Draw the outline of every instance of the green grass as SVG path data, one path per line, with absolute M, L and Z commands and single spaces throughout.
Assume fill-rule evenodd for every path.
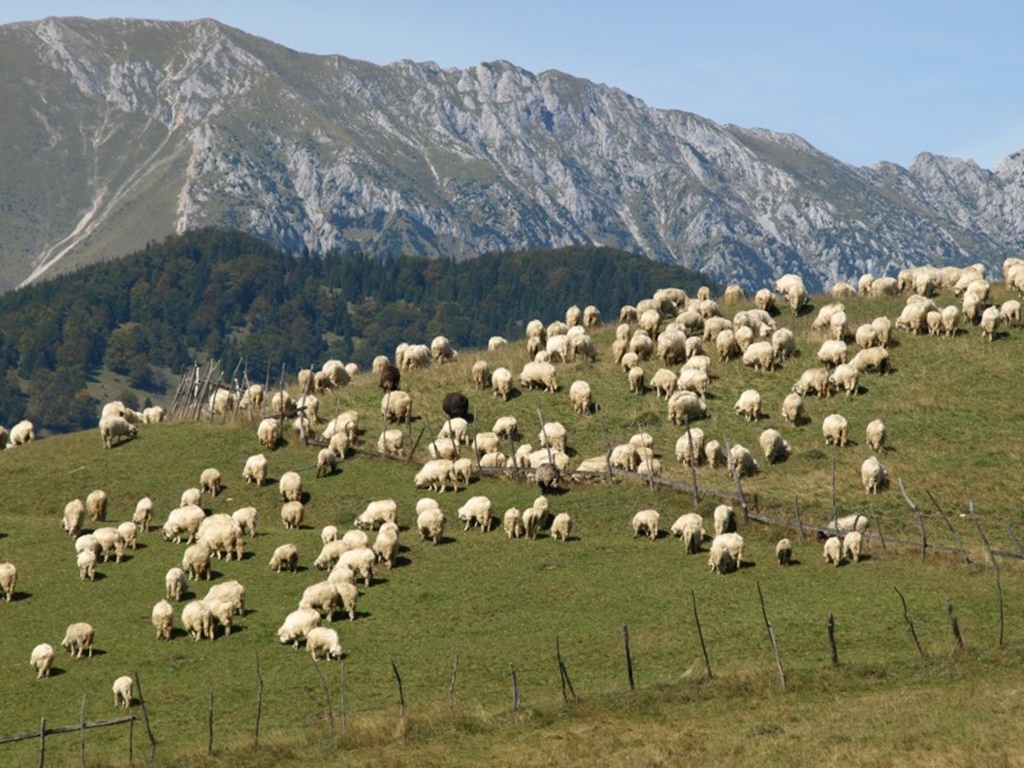
M 791 320 L 803 356 L 775 374 L 757 375 L 737 362 L 716 364 L 705 432 L 756 448 L 759 430 L 775 425 L 794 447 L 790 459 L 743 483 L 761 513 L 791 520 L 797 498 L 804 523 L 823 524 L 831 514 L 830 477 L 834 457 L 838 514 L 861 510 L 879 519 L 886 537 L 919 541 L 918 526 L 894 484 L 897 476 L 923 511 L 932 551 L 922 563 L 919 548 L 869 541 L 867 560 L 855 566 L 825 567 L 819 544 L 789 528 L 741 524 L 749 567 L 727 577 L 711 577 L 705 555 L 685 556 L 675 539 L 633 540 L 628 519 L 643 506 L 661 510 L 663 528 L 693 505 L 688 493 L 630 482 L 575 484 L 551 499 L 552 512 L 569 511 L 575 522 L 573 541 L 507 541 L 502 531 L 461 530 L 454 512 L 470 494 L 487 494 L 498 516 L 509 506 L 529 507 L 536 488 L 496 477 L 477 480 L 469 491 L 437 496 L 450 521 L 442 546 L 424 545 L 410 529 L 419 492 L 411 483 L 426 443 L 411 464 L 373 457 L 380 395 L 369 373 L 324 399 L 321 414 L 359 408 L 365 449 L 328 478 L 315 479 L 315 449 L 291 442 L 269 455 L 272 478 L 297 468 L 309 492 L 305 529 L 288 533 L 280 526 L 277 488 L 246 486 L 240 476 L 246 456 L 260 451 L 250 422 L 144 425 L 139 439 L 105 451 L 95 430 L 46 440 L 0 454 L 0 557 L 19 566 L 18 595 L 0 606 L 0 699 L 5 734 L 79 722 L 84 695 L 90 721 L 115 716 L 109 685 L 122 673 L 140 676 L 162 765 L 275 765 L 323 759 L 391 765 L 565 765 L 579 763 L 671 765 L 713 757 L 782 765 L 1016 764 L 1024 753 L 1019 682 L 1024 666 L 1024 593 L 1019 562 L 1001 561 L 1005 617 L 1002 647 L 995 579 L 971 520 L 961 516 L 969 488 L 985 531 L 998 549 L 1015 549 L 1006 527 L 1020 525 L 1021 402 L 1016 393 L 1023 334 L 1016 328 L 989 345 L 975 329 L 953 340 L 896 335 L 893 376 L 862 378 L 862 396 L 807 402 L 811 424 L 798 428 L 782 425 L 777 409 L 790 385 L 813 360 L 819 340 L 809 329 L 814 313 Z M 216 579 L 237 578 L 247 587 L 249 611 L 231 636 L 197 644 L 179 634 L 170 642 L 155 641 L 148 615 L 182 549 L 151 532 L 126 562 L 102 565 L 96 583 L 79 582 L 71 542 L 58 527 L 64 503 L 100 486 L 110 494 L 109 521 L 127 520 L 140 496 L 154 497 L 158 524 L 211 464 L 224 472 L 226 489 L 207 509 L 223 513 L 252 503 L 260 512 L 260 531 L 241 562 L 216 563 Z M 277 544 L 294 540 L 307 567 L 320 549 L 319 529 L 329 523 L 347 527 L 370 499 L 397 499 L 403 546 L 398 567 L 361 592 L 356 622 L 336 622 L 345 652 L 345 737 L 341 732 L 341 664 L 321 664 L 333 701 L 335 735 L 331 736 L 319 677 L 307 655 L 276 643 L 275 629 L 319 571 L 274 575 L 266 563 Z M 623 441 L 642 424 L 651 432 L 669 478 L 686 481 L 690 473 L 674 461 L 675 428 L 654 395 L 630 396 L 625 376 L 608 362 L 611 326 L 594 334 L 603 356 L 595 365 L 560 366 L 561 393 L 522 392 L 507 403 L 472 391 L 469 368 L 478 355 L 464 349 L 457 363 L 403 377 L 417 404 L 413 435 L 439 428 L 441 395 L 456 388 L 470 393 L 479 429 L 488 429 L 498 415 L 515 414 L 528 441 L 537 446 L 538 417 L 565 422 L 576 460 L 604 453 L 600 419 L 572 415 L 566 392 L 574 377 L 591 382 L 611 443 Z M 27 657 L 38 641 L 58 646 L 68 623 L 85 620 L 96 627 L 96 657 L 75 662 L 59 652 L 54 677 L 37 682 Z M 880 457 L 893 475 L 893 487 L 868 500 L 858 482 L 866 422 L 879 416 L 887 423 L 892 449 Z M 120 728 L 88 732 L 87 753 L 97 766 L 127 762 L 127 734 Z M 769 418 L 750 425 L 731 412 L 738 393 L 752 385 L 761 391 Z M 834 410 L 847 416 L 855 446 L 825 448 L 820 419 Z M 846 302 L 854 323 L 897 313 L 900 300 Z M 973 555 L 971 564 L 938 549 L 956 543 L 926 497 L 930 490 Z M 47 739 L 52 764 L 78 763 L 79 738 L 73 734 Z M 35 761 L 38 742 L 0 745 L 0 765 Z M 555 654 L 556 637 L 581 702 L 564 706 Z M 787 676 L 783 695 L 758 596 L 760 586 Z M 773 563 L 774 544 L 782 534 L 794 539 L 797 566 L 783 570 Z M 487 358 L 518 372 L 525 357 L 521 341 Z M 253 750 L 258 660 L 264 683 L 261 748 Z M 638 690 L 628 691 L 622 644 L 622 623 L 628 626 Z M 725 470 L 698 470 L 700 487 L 735 491 Z M 707 680 L 691 603 L 695 597 L 715 679 Z M 904 594 L 926 657 L 917 656 L 894 586 Z M 835 615 L 840 667 L 831 669 L 826 631 L 828 613 Z M 957 652 L 946 611 L 947 597 L 955 608 L 967 649 Z M 215 755 L 205 757 L 210 693 L 215 707 Z M 524 708 L 511 713 L 510 663 L 516 668 Z M 392 659 L 402 675 L 407 717 L 400 720 Z M 458 653 L 454 714 L 447 698 Z M 136 727 L 136 756 L 147 753 L 143 728 Z M 718 500 L 709 493 L 699 506 L 707 519 Z

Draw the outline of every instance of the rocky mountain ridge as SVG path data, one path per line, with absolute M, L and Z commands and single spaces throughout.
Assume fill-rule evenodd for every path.
M 576 244 L 610 245 L 702 271 L 721 281 L 757 288 L 783 272 L 800 272 L 814 289 L 867 272 L 890 273 L 908 264 L 996 264 L 1024 249 L 1024 152 L 1007 157 L 991 171 L 964 160 L 922 154 L 907 168 L 887 163 L 855 168 L 819 151 L 798 136 L 716 123 L 683 111 L 654 109 L 622 91 L 555 71 L 534 74 L 501 60 L 462 70 L 406 61 L 380 66 L 343 57 L 304 55 L 208 19 L 191 22 L 54 18 L 0 27 L 0 99 L 13 107 L 0 121 L 0 151 L 10 179 L 0 190 L 0 291 L 126 253 L 166 234 L 211 225 L 243 229 L 295 253 L 353 249 L 379 255 L 403 253 L 469 258 L 487 252 Z

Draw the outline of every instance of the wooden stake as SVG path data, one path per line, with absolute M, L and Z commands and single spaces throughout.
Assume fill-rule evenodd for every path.
M 513 711 L 517 711 L 520 706 L 520 696 L 516 671 L 514 666 L 510 663 L 509 666 L 511 677 L 513 692 Z
M 86 766 L 86 738 L 85 733 L 86 729 L 85 725 L 86 721 L 86 696 L 83 695 L 81 710 L 81 726 L 80 747 L 81 761 L 83 768 Z
M 208 717 L 208 755 L 212 755 L 213 750 L 214 732 L 214 695 L 212 691 L 209 696 Z
M 635 685 L 633 667 L 630 648 L 628 626 L 624 621 L 622 627 L 626 663 L 628 679 L 631 691 L 635 689 Z
M 699 618 L 695 594 L 695 590 L 691 589 L 691 593 L 693 612 L 699 639 L 705 663 L 707 674 L 709 679 L 714 679 L 714 675 L 710 664 L 707 650 Z
M 325 703 L 332 735 L 334 732 L 334 726 L 333 709 L 327 684 L 325 677 L 315 659 L 311 656 L 312 663 L 317 672 L 325 698 Z
M 951 626 L 952 632 L 956 641 L 959 650 L 964 650 L 964 642 L 961 634 L 953 605 L 951 599 L 947 596 L 946 600 L 947 612 Z
M 953 527 L 947 515 L 942 509 L 930 491 L 926 489 L 926 493 L 932 504 L 939 513 L 946 525 L 950 533 L 956 542 L 958 547 L 963 555 L 965 563 L 969 563 L 970 559 L 968 551 L 964 546 L 960 538 Z
M 786 681 L 784 669 L 781 660 L 773 630 L 766 612 L 763 596 L 759 582 L 757 582 L 757 589 L 763 616 L 775 658 L 780 677 L 782 692 L 785 693 L 786 689 Z
M 924 521 L 920 510 L 907 494 L 901 477 L 897 478 L 901 493 L 906 502 L 916 516 L 921 531 L 922 547 L 922 560 L 926 558 L 927 544 L 927 539 Z
M 798 497 L 794 496 L 794 511 L 800 533 L 800 537 L 802 542 L 806 540 L 805 531 L 800 514 L 799 501 Z
M 920 657 L 924 659 L 925 655 L 919 640 L 912 620 L 909 615 L 905 598 L 898 588 L 894 587 L 894 589 L 900 598 L 903 609 L 903 614 Z
M 258 687 L 257 710 L 255 724 L 254 746 L 258 748 L 261 717 L 264 685 L 259 663 L 259 656 L 257 652 L 256 657 L 256 673 L 258 681 Z
M 395 679 L 396 679 L 398 689 L 400 710 L 400 716 L 404 718 L 405 712 L 405 704 L 403 688 L 401 678 L 394 659 L 391 659 L 391 665 Z
M 837 649 L 834 631 L 834 618 L 832 613 L 830 612 L 828 616 L 827 626 L 829 643 L 831 652 L 831 662 L 833 667 L 837 667 L 839 665 Z
M 151 748 L 151 759 L 155 759 L 155 754 L 157 743 L 151 728 L 144 696 L 142 690 L 141 682 L 136 669 L 134 675 L 136 686 L 139 692 L 138 696 L 143 713 L 144 719 Z
M 456 678 L 459 660 L 458 652 L 456 653 L 454 659 L 448 698 L 449 698 L 449 708 L 451 717 L 454 719 L 455 715 L 455 704 Z
M 998 561 L 994 555 L 992 549 L 976 515 L 971 495 L 969 489 L 966 491 L 969 513 L 974 524 L 984 545 L 989 558 L 994 568 L 999 606 L 999 632 L 998 647 L 1003 647 L 1005 618 L 1003 592 L 1001 586 L 1001 579 Z

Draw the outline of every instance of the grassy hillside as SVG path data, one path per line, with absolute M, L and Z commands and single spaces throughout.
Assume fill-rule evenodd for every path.
M 785 426 L 777 413 L 783 396 L 813 359 L 821 337 L 810 330 L 814 314 L 778 317 L 796 331 L 801 356 L 773 374 L 758 375 L 738 362 L 716 363 L 704 431 L 757 450 L 757 435 L 767 426 L 778 427 L 794 449 L 790 458 L 743 482 L 753 510 L 792 522 L 797 501 L 804 523 L 821 525 L 831 516 L 831 468 L 835 460 L 837 511 L 866 513 L 879 522 L 887 544 L 871 537 L 861 564 L 826 567 L 818 543 L 791 527 L 741 522 L 745 567 L 725 577 L 708 574 L 707 553 L 687 557 L 674 538 L 634 539 L 628 521 L 638 508 L 658 508 L 663 529 L 694 506 L 689 492 L 635 481 L 571 484 L 551 498 L 551 514 L 568 511 L 576 526 L 570 542 L 510 540 L 500 531 L 461 530 L 455 511 L 470 495 L 489 495 L 495 512 L 528 507 L 538 492 L 528 483 L 488 477 L 455 494 L 436 495 L 449 520 L 442 546 L 422 543 L 413 529 L 415 500 L 432 493 L 413 488 L 412 477 L 426 453 L 424 436 L 411 463 L 375 457 L 380 392 L 369 372 L 322 399 L 321 415 L 356 407 L 362 415 L 362 449 L 329 478 L 315 478 L 315 450 L 288 434 L 288 444 L 269 454 L 272 477 L 298 469 L 308 492 L 305 528 L 288 533 L 280 524 L 278 488 L 246 486 L 240 476 L 246 457 L 259 451 L 253 422 L 144 424 L 139 438 L 105 451 L 96 430 L 52 438 L 1 453 L 0 557 L 20 570 L 16 599 L 0 605 L 0 702 L 7 734 L 79 722 L 84 697 L 89 721 L 114 716 L 110 683 L 122 673 L 140 677 L 161 765 L 280 765 L 306 760 L 393 765 L 570 765 L 671 765 L 714 757 L 779 765 L 1014 764 L 1024 752 L 1018 682 L 1024 667 L 1024 592 L 1018 560 L 1000 559 L 1004 608 L 1002 643 L 996 578 L 966 507 L 966 490 L 994 547 L 1014 552 L 1021 529 L 1019 426 L 1024 405 L 1016 394 L 1024 332 L 1010 327 L 990 344 L 973 328 L 951 340 L 894 334 L 892 376 L 863 376 L 858 397 L 806 401 L 810 424 Z M 94 584 L 79 581 L 71 542 L 59 527 L 63 504 L 100 486 L 110 495 L 109 521 L 128 520 L 139 497 L 154 497 L 158 524 L 207 465 L 222 469 L 227 489 L 203 504 L 214 513 L 256 505 L 261 528 L 240 562 L 214 562 L 214 581 L 237 578 L 248 588 L 248 611 L 230 636 L 194 644 L 180 629 L 171 642 L 155 641 L 148 614 L 183 549 L 150 532 L 124 562 L 103 564 Z M 686 482 L 690 472 L 672 456 L 680 429 L 666 421 L 664 400 L 630 394 L 625 375 L 610 364 L 611 325 L 593 333 L 601 356 L 596 363 L 559 365 L 560 392 L 520 391 L 507 403 L 472 389 L 470 366 L 480 356 L 518 372 L 527 355 L 522 340 L 490 354 L 462 350 L 457 362 L 403 376 L 415 400 L 412 438 L 437 432 L 442 394 L 457 388 L 470 394 L 476 429 L 487 430 L 499 415 L 515 415 L 526 440 L 537 447 L 538 416 L 566 424 L 573 461 L 598 455 L 643 427 L 652 433 L 667 479 Z M 403 547 L 397 567 L 361 590 L 357 620 L 335 622 L 346 654 L 344 665 L 319 663 L 333 703 L 333 737 L 320 676 L 306 654 L 278 644 L 274 632 L 306 587 L 325 576 L 312 568 L 323 524 L 347 528 L 370 499 L 397 500 Z M 879 456 L 893 477 L 893 486 L 870 499 L 859 485 L 859 465 L 867 455 L 863 426 L 880 416 L 888 427 L 891 448 Z M 97 766 L 127 763 L 127 734 L 121 728 L 88 732 L 87 753 Z M 58 651 L 64 628 L 75 620 L 95 625 L 97 655 L 76 662 Z M 711 510 L 736 487 L 725 470 L 701 467 L 699 510 L 710 525 Z M 603 416 L 573 416 L 566 392 L 575 378 L 589 380 Z M 853 324 L 898 312 L 902 299 L 846 301 Z M 299 545 L 302 572 L 276 575 L 266 566 L 273 548 L 289 540 Z M 58 648 L 55 675 L 39 682 L 27 662 L 32 646 L 45 640 Z M 848 417 L 852 446 L 825 447 L 820 422 L 833 411 Z M 740 391 L 758 388 L 768 417 L 753 425 L 732 412 Z M 73 734 L 47 739 L 52 764 L 79 763 L 79 738 Z M 922 562 L 918 524 L 898 493 L 897 476 L 921 508 L 931 550 Z M 37 758 L 38 741 L 0 746 L 0 764 L 25 764 Z M 774 544 L 783 534 L 793 539 L 797 565 L 783 570 L 774 563 Z M 579 701 L 565 706 L 555 652 L 557 640 Z M 253 749 L 259 664 L 264 684 L 260 747 Z M 628 625 L 637 689 L 628 690 L 622 624 Z M 828 614 L 834 615 L 840 665 L 832 668 L 826 631 Z M 918 655 L 894 587 L 904 594 L 924 656 Z M 765 625 L 770 621 L 787 678 L 784 694 Z M 958 652 L 950 627 L 946 600 L 953 606 L 967 647 Z M 214 700 L 214 759 L 206 760 L 210 695 Z M 714 679 L 707 676 L 694 615 L 695 601 Z M 512 713 L 510 664 L 518 677 L 523 708 Z M 400 718 L 392 661 L 401 674 L 406 706 Z M 143 727 L 135 727 L 136 757 L 148 751 Z M 955 537 L 927 498 L 928 490 L 948 515 Z M 969 548 L 970 562 L 952 551 L 958 538 Z

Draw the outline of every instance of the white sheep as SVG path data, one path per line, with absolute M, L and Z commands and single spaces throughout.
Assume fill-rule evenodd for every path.
M 117 530 L 124 542 L 124 548 L 129 548 L 133 550 L 137 550 L 137 539 L 138 529 L 136 525 L 133 521 L 127 521 L 117 525 Z
M 494 397 L 501 397 L 504 401 L 508 400 L 512 390 L 513 376 L 510 370 L 504 367 L 499 367 L 492 372 L 491 377 L 491 384 Z
M 675 521 L 670 529 L 670 534 L 680 538 L 684 546 L 684 551 L 688 554 L 698 553 L 705 533 L 702 517 L 696 513 L 685 513 Z
M 847 361 L 847 345 L 845 341 L 829 339 L 823 342 L 817 353 L 817 360 L 827 367 L 834 367 Z
M 503 529 L 508 539 L 515 538 L 522 538 L 525 534 L 525 528 L 520 510 L 514 507 L 507 509 L 503 517 Z
M 203 493 L 208 493 L 215 498 L 221 491 L 222 478 L 219 469 L 210 467 L 203 470 L 200 476 L 199 483 L 199 487 Z
M 740 534 L 727 532 L 714 536 L 709 552 L 709 570 L 714 573 L 725 574 L 741 568 L 744 542 Z
M 811 393 L 815 393 L 820 398 L 825 398 L 830 397 L 832 390 L 830 375 L 829 371 L 825 368 L 812 368 L 804 371 L 798 380 L 793 386 L 791 391 L 802 396 L 806 396 Z
M 731 506 L 722 504 L 717 506 L 713 512 L 713 528 L 715 536 L 725 533 L 734 532 L 736 529 L 736 519 L 735 512 Z
M 90 548 L 76 554 L 76 561 L 79 571 L 80 579 L 94 581 L 95 579 L 95 568 L 97 561 L 96 553 Z
M 826 564 L 832 564 L 839 568 L 843 559 L 840 539 L 836 536 L 831 536 L 824 542 L 823 549 L 823 556 Z
M 75 622 L 68 626 L 61 644 L 65 652 L 73 654 L 76 659 L 81 659 L 84 651 L 88 650 L 88 656 L 92 658 L 93 652 L 94 628 L 87 622 Z
M 691 427 L 688 431 L 683 433 L 677 440 L 675 447 L 675 456 L 677 461 L 688 464 L 692 461 L 693 465 L 700 465 L 705 459 L 704 453 L 705 433 L 701 428 Z
M 696 393 L 702 401 L 706 400 L 710 384 L 710 377 L 705 371 L 697 369 L 682 368 L 676 380 L 675 389 L 678 390 L 688 391 Z
M 211 563 L 211 553 L 209 548 L 205 543 L 197 542 L 186 547 L 182 557 L 181 568 L 187 575 L 189 579 L 197 580 L 203 577 L 206 581 L 210 581 Z
M 569 396 L 574 412 L 578 415 L 585 415 L 591 412 L 593 406 L 592 397 L 592 392 L 589 383 L 583 380 L 575 380 L 570 387 L 569 392 Z
M 124 553 L 125 542 L 123 538 L 116 527 L 102 527 L 93 531 L 92 535 L 98 543 L 100 548 L 99 554 L 103 557 L 103 562 L 108 562 L 113 555 L 115 562 L 120 563 Z
M 314 609 L 323 613 L 327 620 L 333 622 L 335 613 L 342 608 L 341 596 L 334 584 L 325 580 L 311 585 L 305 589 L 299 602 L 298 608 Z
M 173 620 L 174 612 L 173 605 L 165 599 L 157 602 L 153 607 L 151 614 L 151 621 L 156 631 L 156 635 L 157 639 L 170 640 L 173 632 Z
M 230 580 L 211 586 L 203 600 L 211 605 L 216 602 L 223 602 L 229 605 L 233 615 L 245 615 L 246 591 L 244 586 L 237 580 Z
M 534 540 L 537 538 L 539 532 L 542 528 L 546 515 L 546 508 L 539 507 L 535 505 L 523 510 L 522 520 L 525 537 Z
M 114 444 L 115 440 L 119 443 L 125 438 L 131 439 L 138 436 L 138 430 L 136 426 L 130 423 L 123 417 L 114 415 L 109 415 L 102 418 L 99 423 L 99 428 L 104 447 L 111 448 Z
M 442 494 L 449 485 L 453 491 L 457 490 L 457 481 L 455 476 L 453 462 L 441 459 L 427 461 L 417 473 L 414 479 L 414 485 L 419 488 L 428 487 Z
M 374 573 L 378 555 L 369 547 L 360 547 L 343 552 L 335 567 L 343 565 L 349 568 L 364 580 L 365 586 L 370 586 Z
M 659 534 L 659 523 L 660 515 L 656 510 L 650 509 L 645 509 L 639 511 L 634 514 L 631 520 L 631 526 L 634 532 L 634 538 L 638 537 L 642 531 L 651 541 L 656 540 Z
M 148 497 L 144 497 L 137 502 L 135 510 L 133 514 L 132 520 L 144 534 L 149 532 L 154 504 L 152 499 Z
M 866 440 L 868 445 L 872 451 L 877 452 L 882 450 L 886 440 L 887 434 L 885 425 L 880 419 L 876 419 L 868 423 L 866 430 Z
M 183 491 L 180 497 L 179 506 L 182 507 L 192 506 L 201 507 L 202 503 L 202 490 L 198 487 L 192 487 Z
M 722 445 L 719 440 L 712 439 L 705 444 L 704 451 L 707 463 L 710 468 L 723 467 L 729 465 Z
M 260 422 L 257 428 L 257 437 L 261 445 L 270 450 L 274 450 L 280 442 L 282 438 L 282 432 L 281 423 L 279 419 L 272 417 L 267 417 Z
M 857 367 L 849 363 L 844 363 L 836 366 L 830 377 L 830 384 L 837 390 L 843 390 L 848 398 L 858 393 L 859 389 L 859 371 Z
M 331 628 L 317 626 L 310 629 L 306 635 L 306 648 L 314 661 L 318 661 L 322 653 L 324 659 L 328 661 L 332 659 L 340 659 L 344 656 L 337 631 Z
M 1021 322 L 1021 302 L 1017 300 L 1007 300 L 1002 303 L 999 308 L 1000 322 L 1009 326 L 1018 327 Z
M 739 443 L 735 443 L 730 447 L 729 462 L 729 467 L 735 476 L 741 477 L 749 477 L 755 474 L 759 471 L 759 466 L 749 449 Z
M 85 503 L 85 507 L 92 521 L 101 521 L 105 520 L 108 501 L 108 496 L 102 489 L 96 489 L 88 494 Z
M 431 540 L 435 545 L 440 543 L 442 539 L 445 521 L 445 517 L 441 509 L 436 504 L 421 509 L 417 503 L 417 518 L 416 525 L 422 541 Z
M 386 522 L 381 525 L 374 542 L 372 548 L 377 555 L 379 561 L 384 563 L 389 570 L 394 566 L 399 549 L 399 529 L 397 524 L 393 522 Z
M 321 625 L 321 616 L 317 610 L 310 608 L 299 608 L 289 613 L 277 631 L 278 640 L 283 644 L 292 644 L 294 648 L 298 648 L 300 641 L 304 640 L 311 629 Z
M 538 436 L 539 443 L 542 448 L 550 447 L 554 450 L 565 452 L 567 443 L 567 431 L 564 425 L 559 422 L 548 422 L 543 424 L 540 432 Z
M 241 532 L 251 539 L 256 535 L 258 520 L 258 513 L 256 508 L 251 506 L 246 506 L 238 509 L 231 513 L 231 518 L 238 527 Z
M 283 504 L 280 512 L 282 523 L 287 530 L 296 530 L 300 529 L 304 518 L 304 504 L 300 501 L 288 501 Z
M 387 429 L 381 433 L 378 439 L 377 446 L 378 453 L 385 456 L 398 457 L 403 457 L 403 452 L 404 432 L 399 429 Z
M 37 670 L 37 679 L 49 676 L 55 653 L 53 647 L 47 643 L 42 643 L 35 646 L 32 651 L 30 657 L 30 665 Z
M 283 570 L 295 572 L 298 566 L 298 551 L 296 546 L 291 543 L 286 543 L 279 546 L 275 549 L 269 562 L 269 567 L 274 569 L 278 574 Z
M 688 417 L 691 420 L 704 418 L 707 414 L 706 404 L 698 394 L 685 390 L 675 392 L 669 399 L 667 406 L 667 413 L 669 421 L 678 426 L 683 425 Z
M 763 430 L 759 437 L 759 444 L 766 460 L 770 464 L 785 460 L 791 454 L 791 448 L 789 444 L 775 428 L 768 428 Z
M 254 482 L 259 488 L 266 482 L 268 461 L 263 453 L 249 456 L 246 461 L 244 466 L 242 475 L 247 484 Z
M 1001 322 L 1001 317 L 999 308 L 994 306 L 989 306 L 982 311 L 980 326 L 982 338 L 986 338 L 990 341 L 994 340 L 994 335 L 999 329 Z
M 280 476 L 279 483 L 279 491 L 283 501 L 301 501 L 303 493 L 301 476 L 297 472 L 291 471 L 287 471 Z
M 188 587 L 185 573 L 182 568 L 176 566 L 169 569 L 165 576 L 165 595 L 166 599 L 180 602 Z
M 830 414 L 823 419 L 822 424 L 822 431 L 825 441 L 826 446 L 831 445 L 835 445 L 842 448 L 848 444 L 848 423 L 846 419 L 839 414 Z
M 184 607 L 181 614 L 182 623 L 186 632 L 197 642 L 204 637 L 212 641 L 214 637 L 214 615 L 209 605 L 200 600 L 193 600 Z
M 781 538 L 777 544 L 775 549 L 775 553 L 777 561 L 780 566 L 789 566 L 792 562 L 792 544 L 788 538 Z
M 781 413 L 783 420 L 796 426 L 806 422 L 807 418 L 803 402 L 803 398 L 795 392 L 790 392 L 784 399 L 782 405 Z
M 468 489 L 473 473 L 473 461 L 469 458 L 460 458 L 453 461 L 453 470 L 456 476 L 457 480 L 461 480 Z
M 550 533 L 552 539 L 556 540 L 567 541 L 572 532 L 573 522 L 569 514 L 565 512 L 557 514 L 551 524 Z
M 555 367 L 551 363 L 535 362 L 529 362 L 524 365 L 519 378 L 520 386 L 527 388 L 540 388 L 552 393 L 557 392 L 559 388 Z
M 774 370 L 777 362 L 775 351 L 770 341 L 757 341 L 749 344 L 743 353 L 742 358 L 743 364 L 759 372 L 770 372 Z
M 181 543 L 183 536 L 189 544 L 194 541 L 199 526 L 206 517 L 204 510 L 196 505 L 183 506 L 171 510 L 162 528 L 162 533 L 165 540 Z
M 83 503 L 80 499 L 74 499 L 66 504 L 64 509 L 62 521 L 62 527 L 73 539 L 80 535 L 81 526 L 85 513 L 85 507 Z
M 882 346 L 859 350 L 849 362 L 861 373 L 877 372 L 881 374 L 888 373 L 891 369 L 891 365 L 888 350 Z
M 888 479 L 886 470 L 875 456 L 871 456 L 861 464 L 861 478 L 862 484 L 867 494 L 876 494 L 887 485 Z
M 752 389 L 747 389 L 742 392 L 733 407 L 734 412 L 738 415 L 742 415 L 748 421 L 756 421 L 760 419 L 761 415 L 761 397 L 759 391 Z
M 35 438 L 34 424 L 28 420 L 22 420 L 13 426 L 10 430 L 8 437 L 9 442 L 13 446 L 18 446 L 27 444 L 33 442 Z
M 458 519 L 465 522 L 464 530 L 468 530 L 471 525 L 475 523 L 479 526 L 482 532 L 489 531 L 491 523 L 491 502 L 489 498 L 485 496 L 474 496 L 468 500 L 463 506 L 458 509 L 457 514 Z
M 843 536 L 842 545 L 842 557 L 853 563 L 858 563 L 860 558 L 863 537 L 861 533 L 857 531 L 850 531 Z
M 386 522 L 396 522 L 398 505 L 394 499 L 384 499 L 369 502 L 363 512 L 355 518 L 354 524 L 358 529 L 365 530 L 374 529 Z

